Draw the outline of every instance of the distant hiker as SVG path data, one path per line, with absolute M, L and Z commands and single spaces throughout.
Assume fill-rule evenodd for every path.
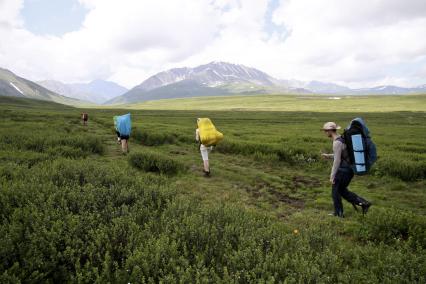
M 131 129 L 131 116 L 129 112 L 128 114 L 120 116 L 117 116 L 116 123 L 117 121 L 116 128 L 121 142 L 122 150 L 123 154 L 127 154 L 129 151 L 128 141 L 130 137 Z
M 343 211 L 342 197 L 353 205 L 356 210 L 356 205 L 361 206 L 363 214 L 367 213 L 371 203 L 367 201 L 363 198 L 348 190 L 348 186 L 353 178 L 354 173 L 350 163 L 349 155 L 344 138 L 337 133 L 337 130 L 342 128 L 333 122 L 326 122 L 321 130 L 324 131 L 325 135 L 333 141 L 333 154 L 322 154 L 323 157 L 327 159 L 334 159 L 329 181 L 332 183 L 332 195 L 334 207 L 334 214 L 329 214 L 344 218 Z
M 82 122 L 85 127 L 87 124 L 88 118 L 88 114 L 86 113 L 82 113 L 81 116 Z
M 195 137 L 197 142 L 199 142 L 200 146 L 200 150 L 203 161 L 203 172 L 206 177 L 210 177 L 210 170 L 208 154 L 214 149 L 212 148 L 218 144 L 223 138 L 223 134 L 217 131 L 215 127 L 209 118 L 197 118 L 197 126 L 196 133 Z

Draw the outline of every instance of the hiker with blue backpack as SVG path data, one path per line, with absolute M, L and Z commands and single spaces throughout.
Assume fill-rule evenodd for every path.
M 129 153 L 129 150 L 128 141 L 130 137 L 131 131 L 131 114 L 129 113 L 124 115 L 118 116 L 114 116 L 114 118 L 113 118 L 116 131 L 118 137 L 122 147 L 122 153 L 125 154 Z
M 333 154 L 321 154 L 325 159 L 334 159 L 329 181 L 332 183 L 332 195 L 334 207 L 334 213 L 330 214 L 342 218 L 344 217 L 343 210 L 342 197 L 350 203 L 358 210 L 356 206 L 361 206 L 363 214 L 367 213 L 371 203 L 358 195 L 348 190 L 348 187 L 354 175 L 354 174 L 361 175 L 368 173 L 370 168 L 377 158 L 375 145 L 371 140 L 368 129 L 362 119 L 356 117 L 345 130 L 343 135 L 339 135 L 337 130 L 342 128 L 335 123 L 329 122 L 325 123 L 322 129 L 328 138 L 332 139 L 333 143 Z

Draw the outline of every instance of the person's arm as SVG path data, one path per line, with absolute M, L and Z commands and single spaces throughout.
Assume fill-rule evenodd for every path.
M 333 165 L 330 176 L 330 182 L 334 183 L 334 180 L 339 167 L 341 162 L 341 156 L 343 147 L 343 143 L 339 141 L 334 141 L 333 144 L 333 148 L 334 158 Z
M 199 130 L 197 127 L 196 131 L 196 135 L 195 138 L 198 143 L 200 139 L 199 134 Z
M 321 156 L 326 159 L 333 159 L 334 155 L 335 154 L 332 154 L 322 153 Z

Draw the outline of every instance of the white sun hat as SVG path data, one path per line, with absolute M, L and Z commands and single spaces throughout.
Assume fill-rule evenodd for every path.
M 339 127 L 335 122 L 326 122 L 321 130 L 327 131 L 328 130 L 334 130 L 341 129 L 340 125 Z

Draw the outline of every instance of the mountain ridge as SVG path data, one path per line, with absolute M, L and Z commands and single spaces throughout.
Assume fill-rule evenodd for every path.
M 128 89 L 114 82 L 97 79 L 87 83 L 75 83 L 69 84 L 54 80 L 49 80 L 39 81 L 38 83 L 48 89 L 54 92 L 65 96 L 98 104 L 101 104 L 105 102 L 123 94 L 128 91 Z
M 281 93 L 302 94 L 312 93 L 317 94 L 347 95 L 382 94 L 407 94 L 426 93 L 426 85 L 420 86 L 413 88 L 408 88 L 393 86 L 380 86 L 369 88 L 352 89 L 348 87 L 333 83 L 317 81 L 307 81 L 277 79 L 260 70 L 242 65 L 218 61 L 215 61 L 192 68 L 186 67 L 175 68 L 163 71 L 151 76 L 124 94 L 106 102 L 105 104 L 137 103 L 150 100 L 174 98 L 178 98 L 208 96 L 229 96 L 239 94 L 250 94 L 254 93 L 275 94 Z
M 14 73 L 8 69 L 0 68 L 0 96 L 25 98 L 42 100 L 54 102 L 62 104 L 77 106 L 78 105 L 86 105 L 87 103 L 80 100 L 75 99 L 64 96 L 51 91 L 40 85 L 34 82 L 19 76 Z

